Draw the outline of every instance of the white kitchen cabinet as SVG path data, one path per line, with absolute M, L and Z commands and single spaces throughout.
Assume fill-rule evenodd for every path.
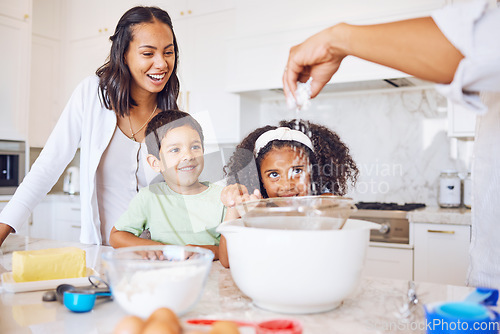
M 407 248 L 401 248 L 371 245 L 368 248 L 366 260 L 364 268 L 363 275 L 367 276 L 387 278 L 394 279 L 413 280 L 413 249 L 409 247 Z
M 131 1 L 99 0 L 84 1 L 72 0 L 66 2 L 63 8 L 63 12 L 66 18 L 64 25 L 66 32 L 61 43 L 64 47 L 64 51 L 61 62 L 64 66 L 63 79 L 62 101 L 67 101 L 78 84 L 85 78 L 91 75 L 95 74 L 96 70 L 105 62 L 110 50 L 110 43 L 109 38 L 113 33 L 119 19 L 124 12 L 132 6 Z
M 453 137 L 475 137 L 476 114 L 472 111 L 461 105 L 454 103 L 448 99 L 448 136 Z
M 32 215 L 32 224 L 30 234 L 33 237 L 37 237 L 63 241 L 79 241 L 81 227 L 80 204 L 80 197 L 67 195 L 47 195 L 45 199 L 38 204 L 35 208 Z
M 0 5 L 0 44 L 4 50 L 0 53 L 0 67 L 2 75 L 0 77 L 0 139 L 13 140 L 27 140 L 28 112 L 29 107 L 31 34 L 31 1 L 22 0 L 18 2 L 1 0 Z
M 365 24 L 391 21 L 427 15 L 434 9 L 443 7 L 448 0 L 380 0 L 375 3 L 358 0 L 343 1 L 339 0 L 318 0 L 300 1 L 278 0 L 273 1 L 261 0 L 253 0 L 251 1 L 238 1 L 236 8 L 237 21 L 236 32 L 241 37 L 261 35 L 283 31 L 299 31 L 305 28 L 316 26 L 318 29 L 325 28 L 339 22 L 345 22 Z
M 235 4 L 234 5 L 235 0 L 213 0 L 209 1 L 203 0 L 172 0 L 168 1 L 158 1 L 160 7 L 166 9 L 173 20 L 184 18 L 189 18 L 201 15 L 204 15 L 220 11 L 229 9 L 234 8 Z
M 61 46 L 59 41 L 44 37 L 33 35 L 32 40 L 31 81 L 30 107 L 29 116 L 29 141 L 31 147 L 42 147 L 44 146 L 62 111 L 62 106 L 59 102 L 60 86 L 60 54 Z
M 71 41 L 74 41 L 104 36 L 106 38 L 112 35 L 119 19 L 127 10 L 137 4 L 136 1 L 126 0 L 119 1 L 117 0 L 88 0 L 84 1 L 74 0 L 66 1 L 66 38 Z
M 446 0 L 436 1 L 431 0 L 421 1 L 403 0 L 405 1 L 390 0 L 378 1 L 376 6 L 366 6 L 365 1 L 338 1 L 316 0 L 305 2 L 292 2 L 278 1 L 271 3 L 263 1 L 239 2 L 236 11 L 237 25 L 233 39 L 228 43 L 229 61 L 227 73 L 228 79 L 228 90 L 234 92 L 242 92 L 269 89 L 282 88 L 282 74 L 291 47 L 302 42 L 309 37 L 325 28 L 340 22 L 347 22 L 359 24 L 386 22 L 428 15 L 434 10 L 442 7 L 446 4 Z M 329 83 L 349 82 L 406 77 L 410 75 L 354 57 L 347 57 L 343 62 L 339 70 Z M 256 26 L 255 21 L 260 22 Z
M 72 40 L 67 42 L 67 49 L 64 55 L 64 61 L 66 64 L 63 76 L 64 84 L 64 91 L 65 101 L 67 102 L 77 85 L 84 79 L 89 76 L 94 75 L 97 69 L 104 64 L 109 54 L 111 45 L 109 40 L 109 36 L 103 35 L 88 39 Z M 76 66 L 73 64 L 79 64 Z
M 413 227 L 414 229 L 414 277 L 415 281 L 423 281 L 448 284 L 460 285 L 464 286 L 469 263 L 469 250 L 471 234 L 471 229 L 470 225 L 428 224 L 415 223 Z
M 61 87 L 62 71 L 61 61 L 62 47 L 61 28 L 63 19 L 61 14 L 62 12 L 61 0 L 34 0 L 33 5 L 32 42 L 31 63 L 29 117 L 29 141 L 31 147 L 43 147 L 57 121 L 64 106 L 61 97 Z
M 0 0 L 0 15 L 8 16 L 17 20 L 23 20 L 31 18 L 31 12 L 32 0 L 16 0 L 14 1 L 10 0 Z
M 228 59 L 225 51 L 226 39 L 231 35 L 231 28 L 234 24 L 234 11 L 229 10 L 202 16 L 188 18 L 174 22 L 174 29 L 177 35 L 179 47 L 179 75 L 181 83 L 181 93 L 180 108 L 192 114 L 206 112 L 209 117 L 209 123 L 202 123 L 205 133 L 205 140 L 208 144 L 219 143 L 234 143 L 239 141 L 239 95 L 226 92 L 226 79 L 224 72 Z

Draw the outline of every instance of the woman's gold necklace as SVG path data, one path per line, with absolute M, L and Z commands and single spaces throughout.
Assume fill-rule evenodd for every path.
M 133 131 L 132 126 L 130 114 L 129 114 L 128 118 L 129 118 L 130 131 L 132 135 L 129 138 L 134 141 L 137 141 L 135 137 L 135 135 L 139 133 L 148 123 L 152 118 L 154 114 L 157 109 L 157 105 L 156 105 L 148 119 L 136 132 Z

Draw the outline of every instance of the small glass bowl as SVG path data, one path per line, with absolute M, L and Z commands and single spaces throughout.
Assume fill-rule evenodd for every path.
M 293 230 L 322 230 L 341 229 L 351 214 L 357 210 L 354 202 L 351 198 L 336 196 L 304 196 L 302 197 L 287 197 L 271 198 L 249 201 L 238 204 L 235 206 L 243 221 L 244 225 L 248 227 Z
M 114 299 L 128 313 L 146 318 L 154 311 L 162 306 L 172 309 L 179 317 L 189 311 L 198 301 L 202 294 L 214 256 L 212 251 L 198 247 L 170 245 L 159 245 L 157 246 L 141 246 L 116 249 L 103 253 L 103 268 Z

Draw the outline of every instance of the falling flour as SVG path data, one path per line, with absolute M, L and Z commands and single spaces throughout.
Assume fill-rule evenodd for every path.
M 128 313 L 145 318 L 149 316 L 153 311 L 160 307 L 167 307 L 171 309 L 178 315 L 182 314 L 195 304 L 201 294 L 206 276 L 206 268 L 202 267 L 193 267 L 178 267 L 138 271 L 129 277 L 125 277 L 120 280 L 113 289 L 113 297 Z
M 298 110 L 306 110 L 309 108 L 312 91 L 311 90 L 312 76 L 305 83 L 297 82 L 297 88 L 295 92 L 295 98 L 290 94 L 287 99 L 287 105 L 289 109 L 295 108 Z

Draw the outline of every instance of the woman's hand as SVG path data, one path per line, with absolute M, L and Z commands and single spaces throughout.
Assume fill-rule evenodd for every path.
M 6 224 L 2 223 L 0 223 L 0 246 L 8 236 L 9 234 L 14 232 L 14 229 L 10 226 Z
M 297 81 L 304 82 L 313 77 L 311 84 L 311 98 L 315 97 L 328 82 L 337 71 L 342 61 L 348 54 L 345 48 L 347 37 L 347 32 L 343 23 L 335 26 L 328 28 L 312 36 L 302 43 L 291 48 L 286 68 L 283 77 L 283 85 L 285 94 L 288 98 L 292 94 L 294 98 L 297 87 Z

